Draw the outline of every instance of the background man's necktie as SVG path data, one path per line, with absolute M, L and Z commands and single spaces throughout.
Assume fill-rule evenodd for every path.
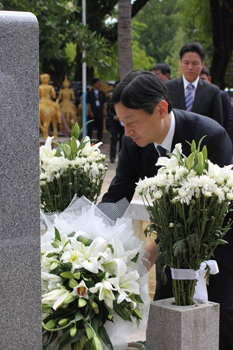
M 186 109 L 187 111 L 191 111 L 192 109 L 193 104 L 194 100 L 194 88 L 195 88 L 193 84 L 189 84 L 186 89 L 185 101 L 186 105 Z
M 157 148 L 159 155 L 162 157 L 166 156 L 166 154 L 167 150 L 161 146 L 158 145 Z

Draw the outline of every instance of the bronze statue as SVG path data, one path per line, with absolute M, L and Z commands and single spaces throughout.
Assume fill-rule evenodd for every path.
M 49 85 L 50 78 L 49 74 L 41 74 L 40 77 L 42 83 L 39 87 L 39 95 L 40 101 L 39 106 L 40 124 L 40 128 L 42 132 L 43 137 L 45 140 L 48 136 L 48 129 L 51 122 L 52 122 L 54 139 L 55 138 L 57 138 L 57 123 L 61 123 L 61 114 L 60 107 L 58 103 L 58 99 L 55 103 L 52 99 L 56 99 L 56 94 L 54 89 L 52 85 Z

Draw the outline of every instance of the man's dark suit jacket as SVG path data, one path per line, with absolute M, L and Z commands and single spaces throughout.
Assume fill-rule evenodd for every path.
M 222 90 L 220 90 L 220 94 L 221 98 L 223 113 L 223 126 L 227 131 L 228 129 L 228 121 L 230 114 L 232 106 L 231 105 L 231 100 L 229 95 L 226 91 Z
M 217 121 L 221 125 L 223 125 L 223 115 L 221 99 L 219 89 L 218 87 L 212 84 L 206 82 L 201 79 L 199 80 L 195 94 L 195 97 L 192 109 L 192 112 L 200 114 L 208 117 Z M 185 98 L 184 94 L 184 90 L 183 77 L 177 79 L 166 81 L 165 84 L 169 90 L 169 94 L 171 98 L 173 108 L 177 108 L 179 109 L 186 110 Z
M 186 141 L 190 142 L 195 139 L 196 145 L 204 135 L 208 135 L 202 140 L 202 146 L 206 145 L 208 150 L 208 157 L 212 162 L 222 166 L 227 165 L 232 163 L 232 144 L 225 129 L 212 119 L 185 111 L 174 109 L 175 119 L 175 132 L 172 144 L 172 151 L 176 143 L 181 143 L 183 152 L 187 156 L 191 153 L 190 146 Z M 157 174 L 158 168 L 154 165 L 157 161 L 158 157 L 154 144 L 150 144 L 145 147 L 139 147 L 131 138 L 123 135 L 122 149 L 120 153 L 116 171 L 116 175 L 113 179 L 107 192 L 103 197 L 102 202 L 116 202 L 126 197 L 129 202 L 132 200 L 137 182 L 145 177 L 151 177 Z M 216 249 L 217 260 L 222 262 L 225 266 L 226 261 L 231 261 L 230 268 L 233 273 L 233 234 L 227 234 L 226 239 L 232 242 L 232 244 L 220 246 Z M 220 251 L 219 257 L 218 250 Z

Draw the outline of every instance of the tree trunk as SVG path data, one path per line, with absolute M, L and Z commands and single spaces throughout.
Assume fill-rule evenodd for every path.
M 233 34 L 232 36 L 233 28 L 233 0 L 224 0 L 221 6 L 221 0 L 210 0 L 210 7 L 212 20 L 213 32 L 213 46 L 214 48 L 212 61 L 210 69 L 211 74 L 212 78 L 212 83 L 218 85 L 221 89 L 225 89 L 225 75 L 227 68 L 229 62 L 232 54 L 233 46 Z
M 131 0 L 119 0 L 118 26 L 118 50 L 119 56 L 120 76 L 121 80 L 127 73 L 133 69 L 132 53 L 131 42 L 131 17 L 132 9 Z

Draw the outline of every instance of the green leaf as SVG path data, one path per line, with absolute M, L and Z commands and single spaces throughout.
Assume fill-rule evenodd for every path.
M 92 242 L 92 240 L 87 238 L 88 237 L 85 237 L 81 235 L 79 236 L 78 236 L 76 240 L 82 243 L 86 246 L 90 246 Z
M 106 270 L 105 272 L 100 272 L 96 275 L 98 283 L 99 282 L 101 282 L 104 278 L 106 274 Z
M 204 145 L 202 151 L 204 160 L 205 162 L 208 158 L 208 153 L 206 145 Z
M 61 242 L 61 239 L 60 234 L 57 228 L 55 226 L 55 238 L 59 241 Z
M 198 164 L 203 164 L 203 160 L 204 161 L 202 152 L 199 152 L 197 156 L 198 162 Z
M 140 311 L 138 309 L 134 309 L 132 312 L 134 316 L 138 319 L 142 319 L 142 315 Z
M 195 156 L 194 153 L 192 153 L 188 156 L 189 157 L 185 159 L 185 164 L 186 166 L 189 170 L 193 167 L 194 161 Z
M 114 300 L 114 310 L 123 320 L 132 322 L 131 315 L 131 311 L 126 308 L 124 304 L 125 303 L 117 304 Z
M 66 271 L 59 274 L 61 275 L 59 276 L 69 279 L 73 278 L 73 274 L 69 271 Z
M 195 169 L 194 169 L 197 173 L 199 176 L 203 174 L 204 167 L 203 164 L 199 163 L 195 166 Z
M 173 246 L 174 256 L 178 256 L 176 255 L 182 252 L 185 251 L 185 240 L 183 239 L 181 240 L 180 240 L 175 243 L 174 244 Z
M 68 237 L 73 237 L 74 236 L 76 232 L 74 231 L 72 232 L 69 234 L 68 233 Z
M 77 148 L 78 150 L 76 139 L 73 135 L 72 137 L 71 146 L 71 152 L 74 159 L 77 154 Z
M 139 251 L 132 260 L 132 262 L 135 262 L 136 263 L 138 259 L 139 253 Z
M 69 280 L 69 287 L 73 289 L 78 286 L 78 284 L 76 280 L 72 278 Z
M 93 338 L 89 339 L 85 345 L 84 350 L 93 350 L 92 343 L 92 339 Z
M 54 320 L 51 320 L 47 322 L 45 326 L 49 329 L 53 329 L 54 328 L 56 324 Z
M 135 297 L 134 297 L 137 303 L 144 303 L 142 299 L 141 300 L 141 296 L 136 294 Z
M 62 157 L 61 151 L 58 149 L 57 148 L 55 155 L 55 157 Z
M 195 152 L 196 150 L 196 144 L 194 140 L 192 140 L 191 147 L 191 152 Z
M 228 242 L 227 241 L 222 239 L 218 239 L 217 242 L 217 243 L 221 245 L 228 244 Z
M 75 320 L 74 318 L 75 322 L 81 321 L 80 320 L 84 319 L 84 318 L 83 314 L 79 311 L 78 311 L 75 316 Z
M 98 332 L 100 337 L 104 343 L 104 344 L 109 348 L 107 349 L 114 350 L 113 347 L 113 346 L 109 337 L 103 325 L 99 327 L 99 331 Z
M 75 124 L 72 129 L 71 132 L 71 136 L 75 138 L 77 141 L 80 135 L 80 128 L 78 124 L 79 123 L 75 123 Z
M 200 147 L 203 140 L 207 135 L 204 135 L 199 141 L 197 150 L 198 154 L 200 151 Z

